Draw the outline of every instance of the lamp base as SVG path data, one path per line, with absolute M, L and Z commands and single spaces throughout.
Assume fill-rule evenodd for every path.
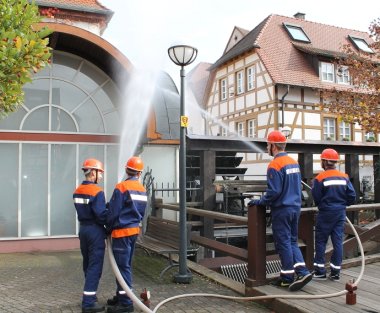
M 186 284 L 190 284 L 192 280 L 192 274 L 193 273 L 189 272 L 185 274 L 182 274 L 178 273 L 173 275 L 173 280 L 175 283 Z

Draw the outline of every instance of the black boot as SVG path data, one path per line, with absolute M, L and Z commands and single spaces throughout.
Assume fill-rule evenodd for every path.
M 119 304 L 118 305 L 109 307 L 107 307 L 107 313 L 127 313 L 134 312 L 134 308 L 132 304 L 131 305 L 127 305 Z
M 107 305 L 113 306 L 117 305 L 119 301 L 117 296 L 115 295 L 116 296 L 112 296 L 114 297 L 107 300 Z
M 88 313 L 103 312 L 105 309 L 106 308 L 102 305 L 101 305 L 96 302 L 90 307 L 82 307 L 82 313 Z

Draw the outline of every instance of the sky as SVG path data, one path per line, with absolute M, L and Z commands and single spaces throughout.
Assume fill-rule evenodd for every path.
M 198 55 L 194 63 L 185 68 L 187 73 L 200 62 L 215 63 L 223 53 L 234 27 L 238 26 L 247 30 L 251 30 L 270 14 L 292 16 L 298 12 L 306 13 L 306 20 L 346 28 L 368 32 L 368 28 L 371 22 L 380 17 L 380 1 L 374 0 L 351 0 L 341 1 L 321 0 L 317 1 L 305 0 L 266 0 L 262 1 L 248 0 L 116 0 L 97 0 L 115 13 L 102 37 L 119 49 L 131 62 L 138 69 L 162 70 L 168 73 L 179 87 L 180 69 L 169 58 L 167 52 L 168 48 L 177 44 L 184 44 L 192 46 L 198 49 Z

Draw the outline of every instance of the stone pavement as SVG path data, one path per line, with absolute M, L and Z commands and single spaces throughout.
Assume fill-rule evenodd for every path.
M 81 313 L 81 296 L 83 285 L 82 258 L 79 250 L 72 251 L 0 254 L 0 313 Z M 178 272 L 178 268 L 168 272 L 162 280 L 158 279 L 160 271 L 166 266 L 166 260 L 159 256 L 145 254 L 142 250 L 137 249 L 134 265 L 134 289 L 138 296 L 144 287 L 151 291 L 151 310 L 164 299 L 180 294 L 191 293 L 214 293 L 232 296 L 241 296 L 233 291 L 197 274 L 193 273 L 193 281 L 190 285 L 172 283 L 172 274 Z M 210 312 L 214 313 L 223 312 L 227 313 L 270 312 L 269 310 L 253 302 L 232 301 L 223 299 L 199 297 L 179 299 L 168 303 L 161 307 L 158 312 L 173 313 L 205 313 Z M 115 279 L 106 253 L 103 274 L 98 291 L 98 298 L 100 303 L 105 303 L 107 299 L 113 296 L 115 292 Z M 135 312 L 141 311 L 136 308 Z

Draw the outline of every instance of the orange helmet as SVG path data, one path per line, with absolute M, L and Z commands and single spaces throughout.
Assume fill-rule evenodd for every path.
M 274 130 L 269 133 L 267 137 L 267 142 L 270 143 L 286 143 L 286 141 L 287 141 L 285 136 L 282 132 L 278 130 Z
M 132 156 L 127 162 L 125 166 L 126 169 L 129 169 L 138 172 L 142 172 L 144 167 L 143 161 L 139 157 L 135 156 Z
M 101 162 L 96 159 L 86 159 L 83 164 L 82 166 L 82 170 L 87 170 L 94 169 L 98 170 L 102 172 L 104 172 L 104 170 L 102 162 Z
M 321 160 L 336 161 L 338 161 L 340 158 L 338 152 L 336 150 L 329 148 L 324 150 L 323 149 L 321 156 L 320 155 Z

